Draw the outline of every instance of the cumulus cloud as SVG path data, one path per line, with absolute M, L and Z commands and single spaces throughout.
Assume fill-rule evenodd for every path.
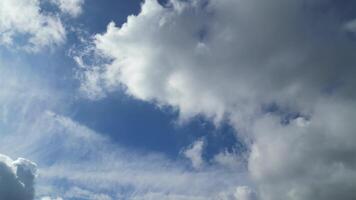
M 43 48 L 61 44 L 65 39 L 65 29 L 60 19 L 56 15 L 43 12 L 39 0 L 4 0 L 0 2 L 0 44 L 10 47 L 14 47 L 27 50 L 25 51 L 38 51 Z
M 351 187 L 355 185 L 356 173 L 354 156 L 356 152 L 354 124 L 356 97 L 354 90 L 356 83 L 354 77 L 356 60 L 354 54 L 356 47 L 354 39 L 349 35 L 354 33 L 354 19 L 346 17 L 344 7 L 352 7 L 351 2 L 343 2 L 341 6 L 332 1 L 290 1 L 278 0 L 262 1 L 209 0 L 184 1 L 172 0 L 163 6 L 154 0 L 148 0 L 143 3 L 140 14 L 127 17 L 127 22 L 120 26 L 110 23 L 105 33 L 96 35 L 94 41 L 96 52 L 109 61 L 106 65 L 86 66 L 82 78 L 84 89 L 97 97 L 103 97 L 107 93 L 124 88 L 127 94 L 141 100 L 154 102 L 160 105 L 169 105 L 179 109 L 181 119 L 186 119 L 201 114 L 217 122 L 227 119 L 236 130 L 240 138 L 249 145 L 248 171 L 258 189 L 258 196 L 263 200 L 296 199 L 311 200 L 324 199 L 355 199 L 355 192 Z M 243 196 L 249 192 L 239 194 Z
M 354 60 L 351 51 L 354 47 L 346 38 L 326 43 L 318 36 L 327 29 L 335 29 L 330 34 L 342 34 L 336 24 L 327 24 L 327 27 L 315 26 L 307 17 L 314 17 L 322 21 L 332 21 L 329 17 L 313 12 L 315 2 L 305 5 L 296 1 L 286 3 L 276 0 L 265 3 L 241 1 L 211 1 L 206 5 L 203 0 L 190 3 L 172 0 L 170 5 L 164 7 L 153 0 L 149 0 L 143 4 L 141 13 L 137 16 L 129 16 L 126 23 L 119 27 L 112 23 L 108 25 L 106 33 L 96 35 L 95 43 L 97 50 L 114 61 L 99 69 L 95 68 L 94 73 L 96 78 L 86 80 L 95 86 L 99 85 L 104 89 L 99 91 L 111 90 L 122 85 L 127 88 L 127 93 L 142 100 L 154 100 L 161 104 L 166 104 L 179 107 L 182 116 L 190 116 L 201 113 L 217 119 L 223 118 L 225 112 L 236 118 L 257 112 L 261 105 L 275 102 L 290 106 L 311 106 L 315 95 L 321 94 L 321 90 L 336 83 L 347 66 L 336 62 L 347 62 L 350 66 Z M 324 59 L 338 57 L 338 59 L 329 61 Z M 272 26 L 262 31 L 263 26 Z
M 7 156 L 0 154 L 0 199 L 23 200 L 30 200 L 34 199 L 34 180 L 36 176 L 36 164 L 28 160 L 21 158 L 16 159 L 18 160 L 13 160 Z

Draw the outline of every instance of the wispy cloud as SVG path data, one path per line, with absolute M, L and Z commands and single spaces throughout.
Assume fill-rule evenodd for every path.
M 69 16 L 75 17 L 79 16 L 82 12 L 82 7 L 85 1 L 86 0 L 51 0 L 52 2 L 58 6 L 61 11 L 65 13 L 71 15 Z
M 25 134 L 11 135 L 2 139 L 0 151 L 4 152 L 9 151 L 8 146 L 17 146 L 16 154 L 25 155 L 38 163 L 39 175 L 37 182 L 37 196 L 59 196 L 66 199 L 104 197 L 108 199 L 145 199 L 149 196 L 160 196 L 167 199 L 181 196 L 186 198 L 203 199 L 216 198 L 220 195 L 230 192 L 240 185 L 248 184 L 248 177 L 237 172 L 226 171 L 222 167 L 212 166 L 203 170 L 191 171 L 187 168 L 182 160 L 174 161 L 157 154 L 144 154 L 116 146 L 107 139 L 91 130 L 65 117 L 47 111 L 42 116 L 38 116 L 36 121 L 27 127 L 29 131 Z M 19 138 L 27 138 L 25 142 Z M 214 178 L 214 182 L 208 181 Z

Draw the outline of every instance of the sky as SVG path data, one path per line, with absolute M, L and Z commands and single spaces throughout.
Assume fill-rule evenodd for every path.
M 354 1 L 317 0 L 313 1 L 293 0 L 153 0 L 1 0 L 0 5 L 0 200 L 243 200 L 356 200 L 356 128 L 355 124 L 356 112 L 356 55 L 356 6 Z

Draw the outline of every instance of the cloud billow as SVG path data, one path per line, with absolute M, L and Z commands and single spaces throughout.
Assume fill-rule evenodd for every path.
M 34 180 L 36 176 L 36 164 L 26 159 L 20 158 L 14 161 L 8 157 L 0 154 L 0 199 L 13 200 L 33 200 L 35 195 L 34 188 Z
M 334 6 L 335 2 L 321 0 L 310 2 L 293 0 L 247 1 L 223 0 L 199 1 L 183 1 L 173 0 L 164 6 L 153 0 L 148 0 L 142 5 L 141 12 L 136 16 L 129 16 L 126 23 L 119 27 L 113 23 L 109 24 L 105 33 L 96 35 L 94 41 L 96 52 L 112 61 L 100 66 L 85 66 L 82 78 L 82 89 L 95 97 L 102 97 L 105 93 L 124 87 L 127 94 L 139 99 L 179 108 L 181 120 L 188 119 L 193 116 L 201 114 L 217 122 L 226 119 L 234 126 L 240 138 L 249 142 L 248 172 L 258 189 L 259 198 L 265 200 L 296 200 L 341 199 L 346 200 L 356 198 L 356 191 L 352 188 L 356 183 L 356 168 L 354 156 L 356 152 L 356 146 L 353 142 L 356 138 L 354 120 L 356 115 L 355 86 L 356 43 L 352 37 L 353 31 L 352 18 L 345 18 L 345 6 Z M 283 116 L 292 113 L 299 113 L 283 123 Z M 262 109 L 267 105 L 276 105 L 279 111 Z

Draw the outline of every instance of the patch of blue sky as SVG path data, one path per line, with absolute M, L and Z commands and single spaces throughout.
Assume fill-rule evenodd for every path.
M 84 100 L 77 102 L 73 105 L 74 111 L 72 118 L 90 128 L 108 136 L 114 141 L 129 148 L 135 148 L 140 151 L 151 151 L 164 153 L 172 158 L 179 156 L 182 148 L 188 146 L 198 139 L 202 139 L 206 140 L 206 148 L 203 157 L 210 159 L 214 155 L 222 151 L 244 150 L 243 145 L 236 140 L 234 131 L 226 122 L 217 127 L 210 121 L 200 116 L 196 117 L 186 124 L 180 125 L 176 123 L 178 112 L 171 108 L 159 108 L 152 104 L 133 99 L 124 95 L 123 91 L 119 91 L 101 100 L 97 101 Z

